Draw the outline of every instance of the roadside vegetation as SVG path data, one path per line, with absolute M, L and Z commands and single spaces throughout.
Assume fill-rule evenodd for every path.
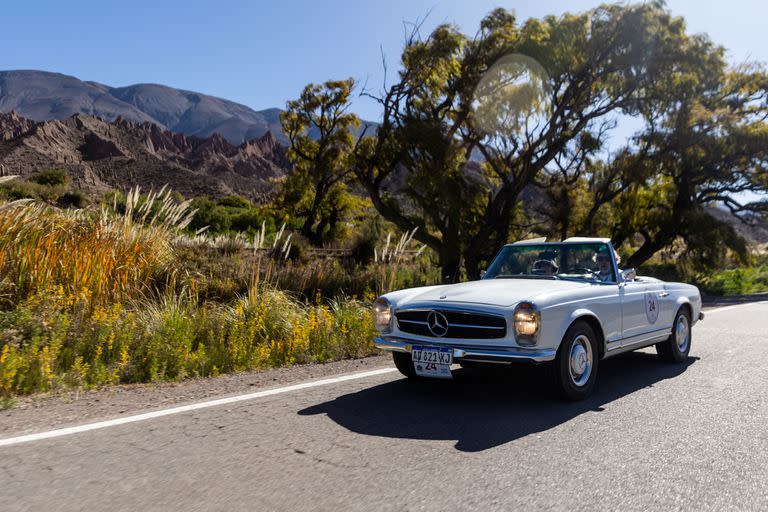
M 70 177 L 65 169 L 42 169 L 25 180 L 16 179 L 8 180 L 0 189 L 0 200 L 37 199 L 64 208 L 82 208 L 88 204 L 87 195 L 71 184 Z
M 719 271 L 703 280 L 701 287 L 706 292 L 712 295 L 733 295 L 763 293 L 768 293 L 768 262 L 764 262 L 758 266 L 740 267 Z
M 64 210 L 26 199 L 0 205 L 0 395 L 8 397 L 16 394 L 123 383 L 172 380 L 300 363 L 318 362 L 371 355 L 374 331 L 368 308 L 378 282 L 397 283 L 396 256 L 366 270 L 372 288 L 362 288 L 362 295 L 329 298 L 318 292 L 310 299 L 305 293 L 277 287 L 303 272 L 327 288 L 329 280 L 341 278 L 327 275 L 322 268 L 302 269 L 287 263 L 291 237 L 285 230 L 267 243 L 264 230 L 249 244 L 239 237 L 225 244 L 213 237 L 206 238 L 184 230 L 194 216 L 187 202 L 178 203 L 169 192 L 140 196 L 137 189 L 127 195 L 122 211 L 104 205 L 101 210 Z M 204 262 L 191 263 L 193 252 Z

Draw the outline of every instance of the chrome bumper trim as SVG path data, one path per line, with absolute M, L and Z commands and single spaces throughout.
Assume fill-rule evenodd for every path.
M 519 361 L 524 360 L 536 362 L 545 362 L 554 360 L 557 352 L 553 349 L 534 350 L 518 349 L 499 349 L 475 348 L 463 346 L 456 346 L 452 344 L 431 345 L 444 347 L 447 346 L 453 349 L 453 355 L 454 359 L 468 360 L 480 360 L 489 361 L 489 360 L 501 362 L 506 361 Z M 402 352 L 411 352 L 413 344 L 418 345 L 430 346 L 430 343 L 423 343 L 406 341 L 397 339 L 377 337 L 374 342 L 375 347 L 384 350 Z

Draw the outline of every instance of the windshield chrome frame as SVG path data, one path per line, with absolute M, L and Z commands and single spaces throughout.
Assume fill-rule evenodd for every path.
M 489 264 L 489 269 L 493 262 L 506 247 L 516 247 L 529 245 L 538 246 L 582 245 L 590 243 L 604 243 L 609 249 L 611 262 L 614 275 L 614 280 L 609 282 L 597 281 L 577 280 L 578 282 L 584 282 L 605 285 L 617 285 L 623 282 L 616 258 L 616 253 L 611 241 L 601 241 L 589 242 L 581 240 L 577 241 L 546 242 L 529 242 L 525 241 L 506 244 L 499 250 Z M 483 276 L 480 280 L 489 279 L 496 279 L 496 277 L 490 277 Z M 557 278 L 560 279 L 572 281 L 576 280 L 575 278 Z M 525 274 L 520 276 L 524 280 L 527 275 Z

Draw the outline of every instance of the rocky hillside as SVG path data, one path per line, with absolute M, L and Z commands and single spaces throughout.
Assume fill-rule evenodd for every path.
M 746 223 L 742 222 L 735 218 L 730 212 L 717 208 L 709 208 L 708 211 L 712 216 L 733 226 L 737 233 L 752 244 L 764 246 L 768 249 L 768 219 L 752 218 L 750 223 Z
M 31 70 L 0 71 L 0 112 L 8 113 L 14 111 L 27 118 L 38 121 L 65 119 L 77 113 L 97 116 L 110 121 L 120 118 L 140 122 L 151 122 L 164 129 L 204 138 L 218 132 L 235 145 L 262 136 L 269 131 L 283 143 L 287 142 L 280 131 L 279 108 L 257 111 L 238 103 L 198 93 L 155 84 L 141 84 L 115 88 L 100 83 L 83 81 L 71 76 L 55 73 Z
M 36 122 L 13 113 L 0 115 L 0 161 L 6 174 L 18 174 L 25 178 L 42 169 L 65 168 L 71 176 L 74 185 L 90 193 L 99 193 L 112 188 L 127 189 L 137 184 L 144 189 L 158 188 L 166 184 L 189 197 L 205 195 L 216 197 L 237 193 L 257 200 L 271 194 L 275 188 L 274 181 L 285 175 L 290 167 L 284 148 L 270 132 L 236 146 L 218 134 L 205 138 L 175 133 L 150 122 L 135 122 L 119 117 L 112 123 L 91 115 L 76 114 L 66 119 Z

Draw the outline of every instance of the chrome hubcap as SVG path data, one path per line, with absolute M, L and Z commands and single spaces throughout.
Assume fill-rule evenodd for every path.
M 571 345 L 569 361 L 569 371 L 572 382 L 577 386 L 581 387 L 586 384 L 591 374 L 593 359 L 592 348 L 588 338 L 584 335 L 578 335 Z
M 690 338 L 690 329 L 688 320 L 686 316 L 680 315 L 676 324 L 675 331 L 675 338 L 679 351 L 683 354 L 687 349 L 689 344 Z

